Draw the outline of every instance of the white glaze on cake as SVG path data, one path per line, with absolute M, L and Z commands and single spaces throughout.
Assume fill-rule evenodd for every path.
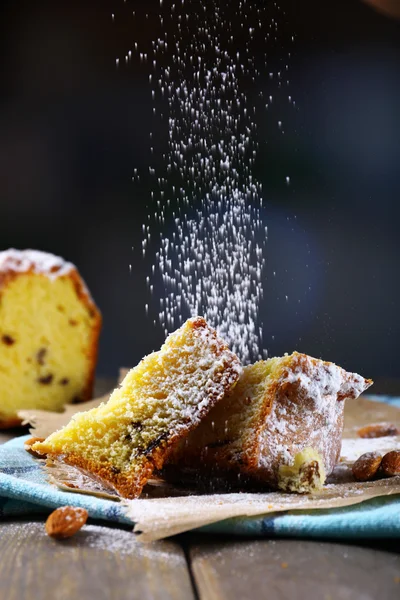
M 11 248 L 0 252 L 0 273 L 12 272 L 17 273 L 22 273 L 30 271 L 39 274 L 45 275 L 52 279 L 69 274 L 69 273 L 77 268 L 71 263 L 66 261 L 62 258 L 49 253 L 31 249 L 19 250 Z

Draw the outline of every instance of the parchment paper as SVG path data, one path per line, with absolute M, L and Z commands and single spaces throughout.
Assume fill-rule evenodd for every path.
M 203 494 L 195 486 L 191 489 L 175 488 L 158 479 L 153 480 L 146 487 L 140 499 L 129 501 L 121 500 L 115 494 L 76 469 L 62 464 L 50 462 L 47 466 L 50 482 L 69 492 L 87 493 L 122 502 L 127 506 L 127 513 L 135 525 L 134 530 L 143 541 L 152 541 L 234 517 L 255 516 L 284 511 L 334 508 L 352 505 L 380 496 L 400 494 L 400 476 L 363 483 L 354 482 L 351 471 L 351 464 L 364 452 L 378 451 L 384 453 L 394 449 L 400 449 L 400 436 L 391 436 L 373 439 L 362 439 L 357 436 L 357 430 L 361 427 L 376 422 L 392 422 L 400 428 L 400 409 L 386 404 L 372 401 L 365 397 L 346 402 L 344 436 L 340 463 L 322 491 L 314 494 L 306 495 L 286 494 L 277 492 L 263 493 L 241 491 Z M 51 413 L 44 411 L 21 411 L 19 416 L 32 425 L 32 436 L 45 437 L 68 422 L 74 413 L 92 408 L 107 400 L 108 395 L 83 404 L 67 406 L 63 413 Z

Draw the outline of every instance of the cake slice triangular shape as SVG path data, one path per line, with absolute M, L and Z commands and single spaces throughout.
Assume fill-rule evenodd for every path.
M 137 498 L 155 469 L 160 469 L 172 448 L 200 423 L 205 416 L 235 385 L 241 374 L 241 363 L 203 318 L 191 318 L 178 330 L 169 336 L 161 350 L 144 358 L 139 365 L 128 373 L 120 387 L 114 391 L 108 402 L 90 411 L 79 413 L 65 427 L 49 436 L 44 442 L 35 444 L 32 449 L 40 453 L 55 457 L 92 474 L 113 488 L 122 496 L 128 498 Z
M 292 491 L 304 492 L 323 485 L 326 476 L 332 472 L 340 456 L 345 398 L 356 398 L 371 385 L 372 381 L 346 371 L 337 365 L 295 352 L 280 358 L 274 358 L 244 367 L 242 376 L 234 390 L 217 406 L 211 411 L 198 428 L 189 435 L 184 447 L 180 444 L 168 460 L 169 466 L 165 473 L 173 476 L 187 469 L 199 472 L 238 475 L 266 485 Z

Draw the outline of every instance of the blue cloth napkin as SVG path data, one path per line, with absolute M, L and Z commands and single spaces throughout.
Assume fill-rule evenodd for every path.
M 58 507 L 68 505 L 78 506 L 87 509 L 90 517 L 109 521 L 132 524 L 131 520 L 126 517 L 126 507 L 117 501 L 113 501 L 82 494 L 65 492 L 47 482 L 46 474 L 39 461 L 35 460 L 24 448 L 24 442 L 32 436 L 22 436 L 14 439 L 0 446 L 0 518 L 11 516 L 42 512 L 48 513 Z
M 272 514 L 262 517 L 241 518 L 231 519 L 202 528 L 204 532 L 271 537 L 275 536 L 321 538 L 400 538 L 400 495 L 377 498 L 346 508 L 311 511 L 296 511 Z M 86 495 L 61 491 L 47 482 L 46 474 L 39 464 L 24 448 L 24 442 L 30 436 L 23 436 L 12 440 L 0 446 L 0 518 L 37 513 L 48 513 L 55 508 L 70 504 L 87 509 L 90 517 L 98 519 L 126 524 L 133 524 L 126 516 L 126 508 L 122 503 Z M 400 398 L 378 396 L 369 398 L 400 406 Z

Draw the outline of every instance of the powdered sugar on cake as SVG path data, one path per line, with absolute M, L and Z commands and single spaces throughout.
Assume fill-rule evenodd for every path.
M 186 416 L 195 423 L 199 423 L 203 414 L 209 407 L 223 398 L 227 390 L 231 388 L 241 375 L 242 368 L 239 360 L 217 336 L 215 331 L 207 325 L 202 318 L 194 317 L 187 322 L 193 326 L 194 334 L 191 338 L 191 344 L 187 344 L 183 352 L 188 355 L 200 355 L 201 359 L 196 365 L 198 373 L 198 383 L 191 376 L 187 384 L 178 374 L 172 373 L 170 377 L 174 378 L 175 382 L 164 381 L 166 388 L 170 388 L 168 402 L 172 404 L 176 410 L 178 423 L 176 425 L 177 430 L 186 429 L 187 425 L 181 419 Z M 173 342 L 174 335 L 179 335 L 179 331 L 171 335 L 167 342 L 172 342 L 171 349 L 166 352 L 174 353 Z M 163 347 L 162 352 L 166 351 L 166 347 Z
M 344 402 L 345 398 L 357 398 L 371 383 L 355 373 L 348 373 L 336 365 L 317 360 L 305 355 L 295 354 L 279 379 L 271 411 L 267 419 L 265 427 L 259 437 L 259 466 L 274 475 L 280 464 L 292 464 L 296 454 L 307 447 L 313 448 L 319 452 L 324 459 L 325 467 L 328 474 L 332 471 L 337 461 L 340 447 L 343 424 Z
M 313 400 L 316 409 L 324 412 L 329 411 L 326 401 L 327 396 L 333 397 L 339 401 L 348 398 L 357 398 L 366 388 L 365 379 L 358 374 L 345 372 L 341 367 L 331 363 L 316 360 L 309 356 L 297 354 L 297 363 L 287 373 L 282 382 L 286 381 L 290 383 L 299 384 L 299 391 Z
M 17 250 L 12 248 L 5 251 L 0 252 L 0 272 L 9 272 L 22 273 L 30 271 L 38 274 L 42 274 L 52 279 L 69 274 L 76 267 L 71 263 L 66 261 L 62 258 L 49 253 L 39 251 L 30 249 L 24 250 Z

